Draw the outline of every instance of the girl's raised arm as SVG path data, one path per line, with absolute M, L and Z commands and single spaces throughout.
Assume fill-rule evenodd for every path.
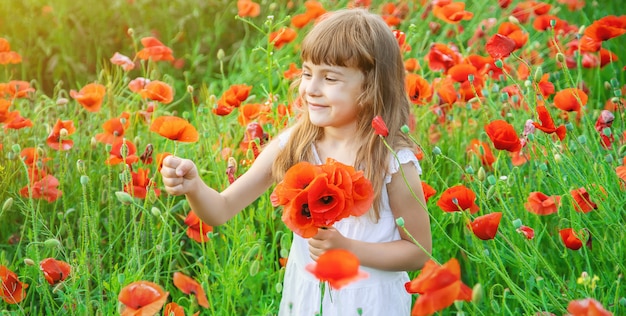
M 200 219 L 210 225 L 215 226 L 225 223 L 254 201 L 272 185 L 272 165 L 280 150 L 278 137 L 269 143 L 261 152 L 248 171 L 247 171 L 221 193 L 206 185 L 199 175 L 196 166 L 191 160 L 178 157 L 170 156 L 164 160 L 161 172 L 166 191 L 173 195 L 180 195 L 185 194 L 191 208 Z

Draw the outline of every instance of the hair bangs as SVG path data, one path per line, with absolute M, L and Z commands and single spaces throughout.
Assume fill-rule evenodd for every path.
M 305 38 L 301 45 L 301 59 L 319 65 L 324 64 L 345 67 L 355 67 L 360 69 L 365 72 L 374 67 L 374 58 L 369 52 L 364 44 L 371 41 L 367 27 L 357 21 L 352 21 L 358 23 L 347 23 L 346 20 L 340 19 L 335 16 L 342 13 L 334 13 L 322 19 Z M 339 28 L 343 32 L 336 32 Z

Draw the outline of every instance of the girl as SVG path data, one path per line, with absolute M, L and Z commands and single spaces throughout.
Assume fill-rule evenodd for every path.
M 234 216 L 281 179 L 289 167 L 303 160 L 321 164 L 329 157 L 362 170 L 373 186 L 376 193 L 372 210 L 364 216 L 343 219 L 328 229 L 321 229 L 309 240 L 294 234 L 286 271 L 279 315 L 312 316 L 320 311 L 320 282 L 304 268 L 327 250 L 337 248 L 349 250 L 358 257 L 362 268 L 370 277 L 355 282 L 337 291 L 326 291 L 323 300 L 324 315 L 406 315 L 410 315 L 411 299 L 404 286 L 409 280 L 407 271 L 420 269 L 429 256 L 395 225 L 395 218 L 402 217 L 408 231 L 426 251 L 431 252 L 431 231 L 420 179 L 421 168 L 412 150 L 412 144 L 399 128 L 409 120 L 410 108 L 404 86 L 404 66 L 398 44 L 390 29 L 380 17 L 363 9 L 347 9 L 328 13 L 310 32 L 301 44 L 302 75 L 299 81 L 299 96 L 302 114 L 295 125 L 287 129 L 265 147 L 248 171 L 221 193 L 209 188 L 200 178 L 193 161 L 171 156 L 164 160 L 161 172 L 166 191 L 175 195 L 184 194 L 197 216 L 210 225 L 220 225 Z M 397 153 L 398 160 L 391 154 L 371 126 L 372 118 L 381 115 L 389 128 L 388 142 Z M 417 202 L 411 191 L 417 194 Z

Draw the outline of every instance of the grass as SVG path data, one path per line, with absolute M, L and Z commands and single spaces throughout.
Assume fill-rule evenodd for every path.
M 0 138 L 0 203 L 0 263 L 15 272 L 29 287 L 21 304 L 0 303 L 1 315 L 110 315 L 118 313 L 118 295 L 123 287 L 138 279 L 155 282 L 169 292 L 169 300 L 182 305 L 189 314 L 200 310 L 202 315 L 267 315 L 277 313 L 283 272 L 278 259 L 287 257 L 292 235 L 280 220 L 280 210 L 272 207 L 268 195 L 264 195 L 226 224 L 214 228 L 209 242 L 199 243 L 187 237 L 184 219 L 190 210 L 183 198 L 163 194 L 122 203 L 116 195 L 130 179 L 130 169 L 105 164 L 111 147 L 91 140 L 106 121 L 126 111 L 132 115 L 125 137 L 137 145 L 139 156 L 148 144 L 153 144 L 155 153 L 172 152 L 195 160 L 203 177 L 213 188 L 224 189 L 227 185 L 225 149 L 238 161 L 238 176 L 254 158 L 251 152 L 238 148 L 245 129 L 237 122 L 237 112 L 222 117 L 212 114 L 217 99 L 234 83 L 254 86 L 246 103 L 265 103 L 270 94 L 278 98 L 271 106 L 290 103 L 289 81 L 282 76 L 291 62 L 299 64 L 297 45 L 310 25 L 298 32 L 297 40 L 278 49 L 267 44 L 267 34 L 289 24 L 289 17 L 304 11 L 303 1 L 262 2 L 260 17 L 238 19 L 234 1 L 110 1 L 99 3 L 72 1 L 49 2 L 28 0 L 0 7 L 0 33 L 23 58 L 22 64 L 1 66 L 0 81 L 26 80 L 37 90 L 26 98 L 16 99 L 11 107 L 35 123 L 32 127 L 18 130 L 6 129 Z M 533 89 L 513 75 L 502 80 L 488 79 L 477 110 L 463 101 L 452 107 L 442 123 L 431 109 L 437 100 L 412 108 L 417 122 L 411 134 L 424 150 L 422 179 L 438 191 L 427 203 L 432 222 L 434 255 L 441 263 L 455 256 L 461 263 L 463 281 L 471 287 L 480 283 L 483 293 L 482 299 L 450 307 L 441 314 L 450 316 L 460 310 L 469 315 L 533 315 L 541 310 L 564 315 L 569 301 L 593 297 L 616 316 L 626 311 L 626 287 L 622 286 L 626 257 L 624 181 L 616 177 L 616 170 L 626 156 L 624 110 L 617 110 L 611 130 L 616 140 L 611 149 L 602 148 L 594 125 L 607 100 L 620 96 L 624 84 L 625 36 L 609 39 L 602 46 L 618 55 L 618 61 L 603 68 L 562 68 L 546 46 L 551 33 L 533 30 L 532 21 L 521 25 L 529 34 L 528 44 L 514 54 L 535 50 L 545 59 L 541 65 L 533 65 L 531 75 L 540 66 L 558 91 L 584 82 L 590 91 L 587 105 L 579 123 L 571 114 L 563 115 L 547 102 L 556 124 L 568 125 L 567 137 L 561 142 L 537 130 L 528 143 L 537 149 L 526 164 L 514 167 L 508 152 L 492 148 L 497 161 L 490 167 L 465 150 L 472 138 L 492 145 L 483 127 L 494 119 L 506 119 L 520 135 L 526 119 L 536 119 Z M 446 36 L 458 26 L 445 24 L 430 14 L 422 18 L 425 8 L 409 0 L 409 14 L 398 28 L 406 33 L 412 50 L 404 55 L 420 60 L 419 74 L 431 82 L 443 74 L 430 70 L 424 59 L 432 43 L 455 43 L 463 53 L 484 54 L 484 40 L 472 46 L 466 45 L 483 18 L 494 17 L 501 24 L 518 1 L 505 10 L 486 0 L 467 1 L 467 8 L 475 17 L 461 23 L 465 31 Z M 202 135 L 197 143 L 176 145 L 152 132 L 139 114 L 149 103 L 126 88 L 129 81 L 138 77 L 167 82 L 175 89 L 174 103 L 157 105 L 156 115 L 174 114 L 188 119 Z M 24 148 L 36 148 L 47 160 L 39 163 L 58 179 L 63 196 L 51 203 L 19 194 L 29 183 L 25 164 L 18 156 Z M 107 61 L 116 51 L 133 57 L 143 36 L 154 36 L 173 49 L 175 58 L 185 60 L 182 68 L 166 62 L 147 63 L 128 73 Z M 443 213 L 436 203 L 442 191 L 459 183 L 475 191 L 480 213 Z M 586 5 L 585 9 L 570 13 L 564 6 L 553 1 L 551 13 L 579 27 L 602 17 L 625 12 L 618 4 Z M 68 93 L 94 81 L 108 87 L 104 107 L 97 113 L 86 112 Z M 495 240 L 479 240 L 465 226 L 467 220 L 496 211 L 504 213 Z M 178 270 L 200 281 L 207 294 L 211 306 L 206 310 L 172 284 L 172 274 Z M 44 143 L 57 119 L 72 120 L 77 130 L 70 137 L 75 143 L 70 151 L 55 151 Z M 562 197 L 558 213 L 541 217 L 526 211 L 527 197 L 533 190 Z M 63 282 L 49 287 L 37 264 L 49 256 L 70 263 L 73 273 Z M 592 239 L 592 246 L 573 251 L 564 246 L 557 231 L 568 226 L 584 232 L 583 240 Z M 576 212 L 569 191 L 584 186 L 598 208 L 587 214 Z M 529 108 L 511 106 L 513 98 L 502 98 L 501 88 L 515 83 L 529 101 Z M 515 230 L 520 223 L 535 229 L 535 239 L 528 240 Z M 155 162 L 134 166 L 151 170 L 149 176 L 160 186 Z M 321 1 L 327 10 L 345 7 L 347 1 Z M 271 138 L 281 127 L 267 124 L 262 127 Z M 439 21 L 441 28 L 434 34 L 427 23 Z M 381 2 L 372 1 L 371 11 L 380 12 Z M 513 56 L 506 62 L 518 66 Z M 441 135 L 434 142 L 434 131 Z

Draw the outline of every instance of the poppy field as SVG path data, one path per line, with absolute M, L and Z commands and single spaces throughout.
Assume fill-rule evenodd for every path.
M 412 101 L 412 119 L 402 129 L 414 142 L 423 171 L 422 178 L 433 235 L 432 260 L 420 271 L 412 271 L 406 288 L 415 298 L 414 315 L 626 315 L 626 106 L 626 9 L 617 1 L 563 0 L 419 0 L 409 1 L 325 0 L 152 1 L 138 0 L 84 1 L 11 1 L 0 9 L 0 315 L 277 315 L 293 231 L 281 220 L 282 207 L 273 207 L 269 191 L 227 223 L 214 228 L 198 220 L 183 197 L 166 194 L 158 171 L 164 156 L 174 155 L 194 160 L 205 183 L 221 191 L 243 174 L 267 142 L 297 118 L 299 103 L 291 86 L 300 75 L 299 43 L 321 14 L 338 9 L 362 7 L 381 15 L 393 31 L 405 59 L 407 97 Z M 384 122 L 373 120 L 372 131 L 384 138 Z

